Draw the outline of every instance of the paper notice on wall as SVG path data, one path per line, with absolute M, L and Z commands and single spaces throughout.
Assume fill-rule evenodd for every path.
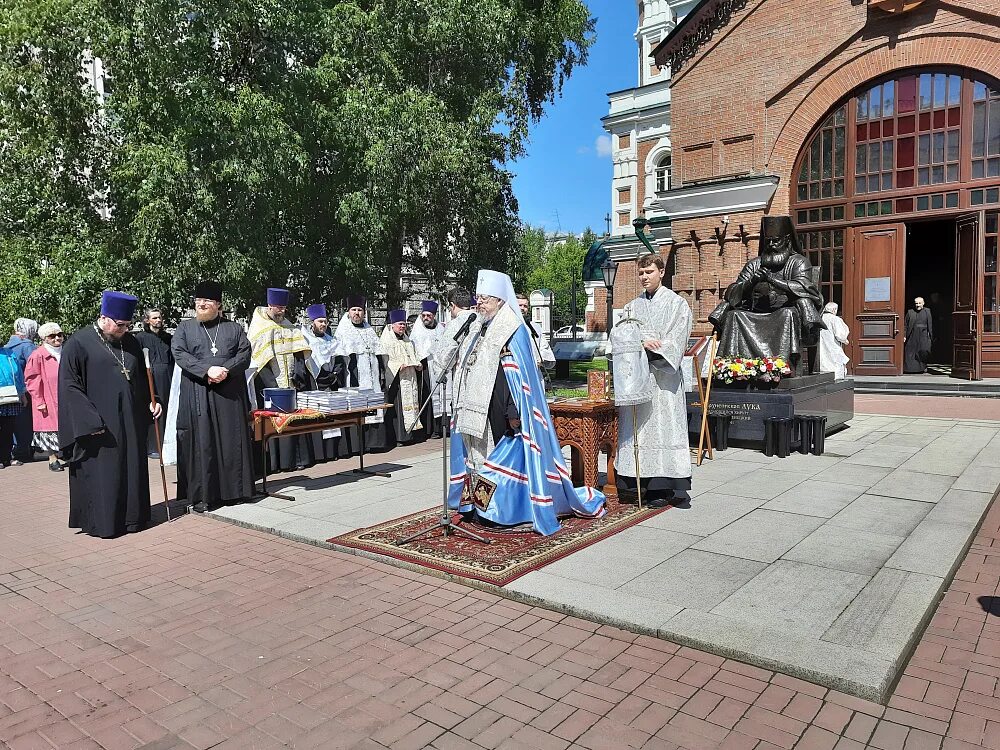
M 336 438 L 341 436 L 341 428 L 333 428 L 324 430 L 323 429 L 322 436 L 323 440 L 328 439 Z
M 891 300 L 891 277 L 878 277 L 874 278 L 865 278 L 865 302 L 886 302 Z

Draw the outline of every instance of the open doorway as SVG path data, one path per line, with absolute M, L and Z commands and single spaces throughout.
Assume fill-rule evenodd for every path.
M 952 338 L 952 313 L 954 309 L 955 245 L 955 220 L 939 220 L 907 223 L 905 283 L 905 310 L 912 310 L 914 297 L 922 296 L 932 316 L 933 332 L 932 346 L 928 365 L 928 374 L 949 375 L 953 359 Z

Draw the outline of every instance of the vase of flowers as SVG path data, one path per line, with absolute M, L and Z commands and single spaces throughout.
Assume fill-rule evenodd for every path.
M 768 389 L 776 387 L 782 378 L 791 375 L 791 369 L 786 360 L 780 357 L 746 358 L 737 357 L 735 358 L 719 357 L 713 361 L 713 377 L 717 385 L 735 388 Z

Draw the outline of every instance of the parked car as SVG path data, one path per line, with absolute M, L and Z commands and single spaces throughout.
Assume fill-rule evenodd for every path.
M 553 338 L 572 338 L 575 329 L 576 337 L 581 338 L 582 334 L 586 333 L 585 329 L 582 326 L 578 325 L 576 326 L 565 326 L 558 329 L 553 333 Z

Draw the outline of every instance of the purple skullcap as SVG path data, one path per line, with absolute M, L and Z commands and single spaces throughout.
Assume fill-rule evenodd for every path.
M 280 288 L 268 288 L 266 297 L 268 305 L 275 306 L 287 306 L 289 302 L 290 294 L 289 290 Z
M 397 309 L 389 311 L 388 316 L 389 324 L 393 324 L 401 322 L 405 322 L 407 317 L 404 309 Z
M 137 297 L 125 293 L 109 290 L 102 292 L 101 311 L 102 315 L 117 321 L 133 320 L 138 301 Z

